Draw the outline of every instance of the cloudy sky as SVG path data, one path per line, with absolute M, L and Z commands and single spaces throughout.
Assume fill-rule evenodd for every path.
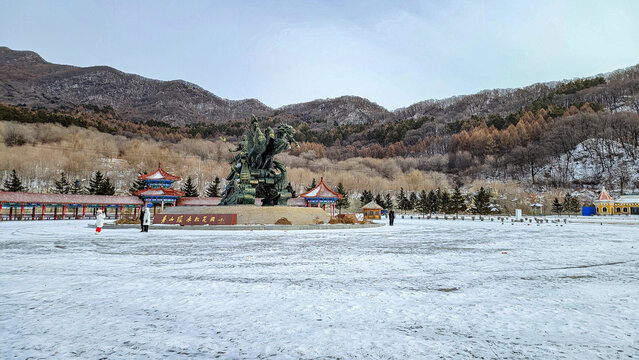
M 323 98 L 352 95 L 365 97 L 391 110 L 423 100 L 473 93 L 485 89 L 527 86 L 534 83 L 594 75 L 639 63 L 639 1 L 544 1 L 332 1 L 157 1 L 62 1 L 0 0 L 0 45 L 14 49 L 36 51 L 48 61 L 79 66 L 108 65 L 123 71 L 161 80 L 183 79 L 197 84 L 219 96 L 230 99 L 256 98 L 271 107 Z

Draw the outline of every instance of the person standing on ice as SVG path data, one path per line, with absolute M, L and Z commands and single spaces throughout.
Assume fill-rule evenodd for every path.
M 97 210 L 96 221 L 96 234 L 100 234 L 103 226 L 105 217 L 101 209 L 99 209 Z
M 390 210 L 388 214 L 389 222 L 389 226 L 393 226 L 394 224 L 395 214 L 393 210 Z
M 147 209 L 145 209 L 142 222 L 143 224 L 143 232 L 148 232 L 149 227 L 150 223 L 150 211 L 147 207 Z
M 141 232 L 144 232 L 144 216 L 146 212 L 146 205 L 141 208 L 140 218 Z

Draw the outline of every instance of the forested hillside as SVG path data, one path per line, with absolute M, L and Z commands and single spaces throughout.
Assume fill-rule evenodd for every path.
M 76 127 L 109 134 L 125 139 L 151 141 L 161 148 L 170 149 L 191 139 L 203 144 L 223 137 L 236 142 L 247 126 L 250 112 L 256 113 L 263 128 L 284 122 L 294 126 L 300 146 L 291 150 L 290 159 L 298 168 L 356 170 L 345 165 L 351 159 L 362 159 L 373 178 L 392 180 L 415 171 L 444 176 L 447 183 L 466 183 L 474 179 L 517 181 L 534 188 L 552 188 L 608 185 L 612 189 L 632 190 L 639 187 L 638 155 L 639 139 L 639 65 L 588 78 L 533 85 L 519 89 L 486 90 L 476 94 L 421 102 L 392 112 L 366 99 L 350 96 L 289 105 L 273 110 L 254 100 L 230 102 L 187 83 L 157 81 L 119 72 L 110 68 L 78 68 L 48 63 L 33 52 L 16 52 L 2 47 L 0 54 L 0 100 L 0 121 L 6 122 L 2 135 L 5 161 L 9 153 L 41 144 L 40 138 L 31 135 L 45 124 Z M 205 152 L 197 151 L 192 154 L 185 152 L 180 155 L 211 159 Z M 143 103 L 118 101 L 134 95 L 145 99 Z M 31 127 L 10 126 L 18 123 L 35 125 Z M 116 92 L 103 92 L 105 84 Z M 593 160 L 585 166 L 585 153 Z M 11 160 L 3 170 L 13 167 Z M 179 102 L 166 102 L 169 97 Z M 385 183 L 388 190 L 396 187 Z

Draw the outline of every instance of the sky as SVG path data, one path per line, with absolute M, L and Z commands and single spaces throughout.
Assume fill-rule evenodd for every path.
M 221 97 L 234 100 L 256 98 L 271 107 L 345 95 L 361 96 L 391 110 L 425 100 L 475 93 L 485 89 L 522 87 L 536 83 L 595 75 L 639 64 L 639 1 L 540 0 L 530 1 L 340 1 L 336 0 L 314 1 L 170 1 L 156 0 L 90 1 L 0 0 L 0 46 L 37 52 L 48 62 L 81 66 L 107 65 L 123 71 L 161 80 L 182 79 L 196 84 Z

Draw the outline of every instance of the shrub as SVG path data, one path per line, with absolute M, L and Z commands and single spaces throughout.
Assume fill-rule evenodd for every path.
M 365 221 L 358 221 L 356 215 L 354 214 L 341 214 L 341 216 L 337 218 L 332 218 L 329 222 L 329 224 L 359 224 L 368 223 Z
M 21 146 L 27 143 L 27 140 L 24 134 L 14 127 L 10 127 L 5 134 L 4 139 L 5 144 L 9 147 L 17 146 Z
M 139 218 L 136 217 L 136 218 L 129 216 L 125 216 L 127 217 L 123 217 L 115 221 L 116 226 L 117 225 L 130 224 L 139 224 Z

